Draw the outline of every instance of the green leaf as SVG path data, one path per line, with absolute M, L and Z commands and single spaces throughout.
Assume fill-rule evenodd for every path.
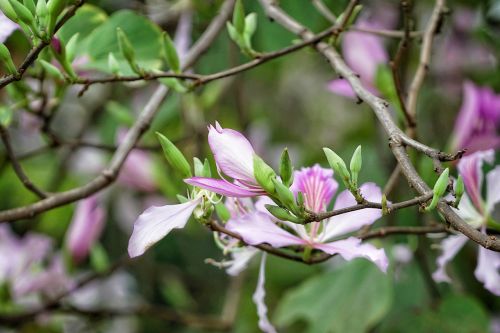
M 377 324 L 389 310 L 393 299 L 393 291 L 390 279 L 385 275 L 372 263 L 362 259 L 357 259 L 338 269 L 313 278 L 293 289 L 287 293 L 278 307 L 276 314 L 276 323 L 281 326 L 288 325 L 299 319 L 305 320 L 309 326 L 307 332 L 324 333 L 328 332 L 339 333 L 360 333 L 367 332 Z
M 167 32 L 164 32 L 163 35 L 164 48 L 165 52 L 165 56 L 167 64 L 172 71 L 176 73 L 180 73 L 180 62 L 178 54 L 174 44 L 170 36 Z
M 114 13 L 112 16 L 92 32 L 88 38 L 87 51 L 90 57 L 89 67 L 101 70 L 105 72 L 109 72 L 108 63 L 108 54 L 113 52 L 121 68 L 120 72 L 124 75 L 129 75 L 133 73 L 120 51 L 116 34 L 116 29 L 120 27 L 133 46 L 136 61 L 139 66 L 147 70 L 160 69 L 162 63 L 161 58 L 163 53 L 162 32 L 160 28 L 144 17 L 128 10 L 123 10 Z
M 126 125 L 128 127 L 133 125 L 135 120 L 133 116 L 132 115 L 132 111 L 126 107 L 114 101 L 110 101 L 110 102 L 106 104 L 106 109 L 109 113 L 118 123 Z

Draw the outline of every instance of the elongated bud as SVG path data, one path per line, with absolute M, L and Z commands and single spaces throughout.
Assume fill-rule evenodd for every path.
M 287 148 L 285 148 L 282 153 L 281 155 L 280 164 L 280 176 L 283 183 L 284 184 L 289 187 L 293 182 L 293 168 L 288 152 Z
M 249 13 L 245 18 L 245 23 L 244 36 L 247 38 L 251 38 L 255 32 L 257 27 L 257 14 L 255 13 Z
M 36 7 L 34 1 L 32 0 L 23 0 L 23 3 L 26 8 L 34 15 L 35 15 L 36 11 Z
M 275 193 L 275 189 L 273 179 L 276 178 L 276 174 L 273 169 L 262 160 L 259 156 L 254 154 L 253 158 L 254 176 L 258 183 L 267 193 L 271 194 Z
M 433 197 L 431 202 L 425 209 L 425 211 L 429 211 L 435 208 L 437 205 L 440 199 L 444 194 L 446 191 L 448 184 L 449 173 L 449 169 L 447 167 L 441 174 L 435 184 L 433 190 Z
M 64 76 L 60 71 L 58 68 L 53 65 L 42 59 L 41 58 L 40 63 L 44 69 L 49 75 L 62 81 L 66 80 L 65 79 Z
M 1 11 L 11 20 L 18 23 L 19 19 L 16 13 L 10 3 L 9 0 L 0 0 L 0 11 Z
M 117 36 L 119 47 L 123 56 L 127 61 L 132 70 L 137 73 L 140 73 L 140 69 L 135 60 L 135 52 L 128 38 L 125 34 L 121 28 L 117 28 Z
M 167 32 L 163 32 L 163 40 L 166 59 L 167 64 L 172 71 L 176 73 L 180 73 L 180 62 L 178 54 L 174 44 L 171 38 Z
M 181 152 L 173 143 L 160 133 L 156 132 L 158 138 L 162 147 L 165 156 L 167 160 L 175 170 L 179 172 L 184 178 L 188 178 L 192 176 L 191 169 L 189 164 Z
M 231 216 L 229 211 L 225 205 L 221 202 L 220 202 L 215 205 L 215 209 L 216 213 L 220 220 L 225 222 L 229 220 Z
M 76 54 L 76 49 L 79 36 L 79 33 L 74 34 L 67 43 L 66 46 L 66 58 L 70 64 L 74 59 Z
M 49 0 L 47 3 L 47 7 L 49 14 L 57 19 L 57 16 L 62 12 L 66 5 L 67 1 L 68 0 Z
M 118 62 L 113 54 L 114 53 L 108 53 L 108 67 L 111 72 L 115 75 L 119 75 L 120 73 L 120 67 Z
M 272 179 L 276 192 L 278 198 L 283 205 L 285 207 L 295 212 L 298 210 L 296 205 L 294 196 L 290 189 L 275 178 L 272 178 Z
M 323 148 L 325 154 L 327 158 L 329 164 L 331 168 L 335 170 L 335 172 L 337 172 L 341 178 L 346 188 L 351 188 L 351 178 L 349 172 L 343 159 L 330 149 L 328 148 Z
M 46 0 L 39 0 L 37 1 L 36 10 L 36 15 L 38 19 L 42 26 L 44 26 L 49 23 L 48 22 L 47 20 L 49 15 L 47 5 Z
M 389 214 L 390 211 L 389 210 L 388 205 L 387 198 L 385 194 L 384 195 L 383 193 L 381 202 L 382 208 L 382 214 L 385 215 Z
M 2 43 L 0 43 L 0 61 L 5 67 L 5 68 L 9 74 L 13 74 L 14 76 L 17 72 L 17 68 L 13 62 L 11 55 L 7 47 Z
M 59 38 L 55 37 L 53 37 L 51 41 L 51 44 L 52 48 L 57 55 L 62 55 L 63 53 L 63 47 Z
M 196 157 L 193 157 L 194 173 L 196 177 L 205 177 L 210 178 L 211 176 L 211 172 L 209 162 L 207 158 L 202 164 L 201 160 Z
M 460 202 L 465 190 L 464 181 L 463 183 L 463 178 L 459 175 L 455 183 L 455 190 L 454 188 L 455 194 L 455 199 L 454 206 L 457 207 Z
M 243 4 L 241 0 L 237 0 L 235 4 L 233 15 L 233 24 L 235 28 L 239 33 L 241 36 L 244 32 L 245 28 L 245 13 Z
M 301 219 L 291 214 L 291 213 L 284 209 L 280 207 L 268 204 L 264 205 L 268 211 L 275 217 L 280 220 L 285 221 L 289 221 L 295 223 L 302 223 Z
M 10 0 L 10 3 L 18 18 L 25 23 L 31 27 L 34 27 L 34 17 L 30 10 L 27 8 L 22 4 L 16 0 Z
M 300 190 L 297 194 L 296 198 L 296 202 L 297 204 L 300 209 L 304 208 L 304 195 Z
M 358 146 L 352 155 L 350 163 L 351 179 L 354 187 L 357 187 L 359 171 L 360 173 L 362 166 L 362 159 L 361 146 Z

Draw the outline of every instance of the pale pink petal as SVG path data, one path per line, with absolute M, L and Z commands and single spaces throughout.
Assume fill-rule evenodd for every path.
M 468 239 L 464 234 L 450 236 L 443 240 L 441 244 L 442 250 L 442 254 L 437 258 L 437 262 L 438 268 L 432 275 L 433 279 L 438 282 L 451 282 L 451 280 L 447 274 L 445 269 L 448 262 L 452 260 L 463 246 L 464 246 Z
M 192 40 L 191 36 L 192 30 L 192 21 L 193 13 L 190 9 L 185 11 L 183 11 L 179 19 L 175 33 L 174 44 L 179 57 L 181 63 L 183 63 L 183 60 L 186 56 L 189 50 Z
M 239 250 L 231 253 L 232 257 L 232 262 L 230 266 L 225 271 L 230 275 L 235 276 L 239 274 L 246 269 L 248 265 L 251 260 L 259 251 L 252 247 L 246 247 Z
M 314 248 L 319 249 L 329 254 L 340 254 L 344 259 L 349 261 L 359 257 L 365 258 L 373 262 L 384 272 L 386 273 L 389 262 L 384 250 L 385 249 L 379 249 L 368 243 L 362 243 L 361 239 L 350 237 L 346 239 L 323 244 L 321 243 L 317 243 L 313 244 Z
M 169 205 L 158 207 L 150 207 L 139 216 L 134 225 L 134 229 L 128 244 L 128 252 L 131 258 L 141 255 L 153 245 L 167 235 L 173 228 L 184 228 L 194 210 L 201 200 L 201 198 L 184 203 L 175 205 Z
M 483 212 L 483 202 L 481 198 L 482 194 L 481 191 L 483 179 L 483 174 L 482 167 L 484 162 L 493 163 L 494 157 L 494 150 L 490 149 L 490 150 L 476 152 L 462 158 L 459 162 L 457 167 L 460 175 L 462 176 L 467 192 L 476 208 L 479 212 Z
M 101 235 L 106 219 L 105 211 L 102 207 L 96 196 L 93 196 L 80 201 L 78 204 L 74 214 L 66 236 L 66 243 L 69 251 L 74 261 L 79 262 L 86 258 L 93 245 Z
M 487 179 L 487 185 L 486 208 L 487 212 L 492 212 L 496 204 L 500 202 L 500 166 L 496 166 L 495 168 L 488 173 L 486 177 Z
M 15 30 L 19 28 L 19 26 L 4 15 L 2 11 L 0 9 L 0 43 L 3 43 Z
M 474 273 L 477 279 L 483 283 L 485 288 L 495 295 L 500 296 L 500 253 L 489 250 L 479 246 L 478 263 Z
M 259 320 L 258 325 L 261 330 L 266 333 L 277 333 L 276 329 L 273 326 L 270 322 L 267 315 L 268 310 L 265 301 L 265 271 L 266 253 L 263 253 L 260 265 L 259 275 L 256 289 L 253 295 L 252 299 L 257 307 L 257 312 Z
M 231 178 L 248 182 L 252 184 L 256 184 L 253 166 L 253 157 L 255 153 L 253 148 L 249 141 L 240 133 L 231 129 L 223 128 L 216 122 L 216 127 L 210 126 L 208 137 L 208 141 L 218 168 L 225 174 Z
M 183 180 L 188 184 L 208 190 L 225 196 L 232 197 L 252 197 L 261 195 L 266 193 L 263 190 L 252 188 L 245 187 L 231 183 L 225 180 L 201 177 L 193 177 Z
M 347 80 L 343 79 L 337 79 L 329 82 L 328 81 L 327 88 L 328 90 L 333 93 L 341 96 L 353 99 L 356 99 L 356 94 Z
M 378 219 L 383 215 L 380 209 L 363 209 L 344 214 L 338 215 L 331 218 L 326 221 L 324 234 L 322 239 L 326 240 L 346 234 L 360 229 L 362 226 L 374 223 Z M 364 183 L 360 188 L 361 193 L 367 201 L 377 202 L 381 202 L 382 196 L 382 192 L 379 186 L 374 183 Z M 337 197 L 334 206 L 334 210 L 335 210 L 356 205 L 356 201 L 354 197 L 348 190 L 343 190 Z
M 266 213 L 253 212 L 239 218 L 229 220 L 226 226 L 227 229 L 240 235 L 245 242 L 250 245 L 256 245 L 264 243 L 268 243 L 274 247 L 284 247 L 292 245 L 302 245 L 307 242 L 293 235 L 277 226 Z
M 296 194 L 301 191 L 304 196 L 304 204 L 307 209 L 316 212 L 320 212 L 325 210 L 330 202 L 338 187 L 338 183 L 333 178 L 333 170 L 321 167 L 317 164 L 312 167 L 303 168 L 300 170 L 294 172 L 294 181 L 290 189 Z
M 478 89 L 470 80 L 463 83 L 463 101 L 455 123 L 453 134 L 453 146 L 457 149 L 466 148 L 466 145 L 472 135 L 476 122 L 480 115 L 480 98 Z

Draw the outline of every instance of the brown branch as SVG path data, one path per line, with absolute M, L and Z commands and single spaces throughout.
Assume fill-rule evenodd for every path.
M 0 79 L 0 89 L 11 83 L 15 81 L 19 81 L 23 76 L 27 69 L 32 65 L 46 46 L 50 45 L 50 41 L 40 41 L 40 43 L 31 50 L 26 57 L 22 63 L 18 68 L 16 73 L 5 76 Z M 73 5 L 69 7 L 64 15 L 61 19 L 55 26 L 54 33 L 58 31 L 75 13 L 79 7 L 80 7 L 84 4 L 84 0 L 77 0 Z
M 364 87 L 357 76 L 345 63 L 336 50 L 325 43 L 318 43 L 315 48 L 325 57 L 326 57 L 335 71 L 349 82 L 358 97 L 367 104 L 368 104 L 375 114 L 383 127 L 389 139 L 391 149 L 400 166 L 402 171 L 410 185 L 421 195 L 429 192 L 430 188 L 421 178 L 410 161 L 402 141 L 404 138 L 406 145 L 409 142 L 416 144 L 421 148 L 426 146 L 414 140 L 409 139 L 397 126 L 394 122 L 388 109 L 389 105 L 386 101 L 374 95 Z M 441 214 L 454 228 L 485 248 L 500 252 L 500 240 L 495 237 L 484 234 L 468 225 L 463 219 L 459 217 L 445 201 L 442 199 L 438 205 L 438 210 Z M 303 26 L 283 12 L 272 0 L 259 0 L 268 16 L 290 31 L 304 39 L 309 37 L 313 34 Z M 432 151 L 437 151 L 431 148 Z
M 0 136 L 2 140 L 6 150 L 7 155 L 12 165 L 14 171 L 18 178 L 26 189 L 30 191 L 36 195 L 40 198 L 47 198 L 48 194 L 36 186 L 25 173 L 21 165 L 17 159 L 12 147 L 11 142 L 10 136 L 8 130 L 2 125 L 0 125 Z
M 431 55 L 433 41 L 436 34 L 438 33 L 442 18 L 445 11 L 445 0 L 436 0 L 435 6 L 428 24 L 423 36 L 423 41 L 420 56 L 420 62 L 412 82 L 411 83 L 409 88 L 407 102 L 406 104 L 408 112 L 412 119 L 416 119 L 416 109 L 419 92 L 424 80 L 427 71 L 428 71 Z
M 144 133 L 148 128 L 163 101 L 167 95 L 168 89 L 161 85 L 152 96 L 114 154 L 107 168 L 91 181 L 83 186 L 55 194 L 50 197 L 29 205 L 0 212 L 0 222 L 7 222 L 26 218 L 30 218 L 38 214 L 46 211 L 87 197 L 107 187 L 115 181 L 126 158 Z M 226 21 L 231 14 L 234 4 L 234 0 L 227 0 L 222 6 L 220 12 L 207 28 L 205 32 L 190 50 L 183 65 L 184 69 L 189 68 L 204 53 L 218 33 L 223 28 Z

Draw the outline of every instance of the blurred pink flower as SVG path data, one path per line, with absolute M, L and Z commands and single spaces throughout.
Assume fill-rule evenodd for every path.
M 95 242 L 97 241 L 101 234 L 106 221 L 106 213 L 99 200 L 95 195 L 78 202 L 74 215 L 66 235 L 66 243 L 69 251 L 73 259 L 76 263 L 80 262 L 86 258 Z
M 481 195 L 482 191 L 483 175 L 482 166 L 484 162 L 493 163 L 494 159 L 494 150 L 480 151 L 462 158 L 458 165 L 459 174 L 463 177 L 466 189 L 466 193 L 464 194 L 456 212 L 469 224 L 473 227 L 485 232 L 488 221 L 492 218 L 491 215 L 495 205 L 500 202 L 500 166 L 497 166 L 486 175 L 486 183 L 487 187 L 486 196 L 486 200 L 483 200 Z M 477 279 L 483 283 L 485 288 L 494 294 L 500 296 L 500 253 L 489 250 L 479 246 L 478 263 L 474 273 Z M 464 234 L 458 234 L 445 238 L 442 243 L 442 254 L 437 258 L 438 269 L 433 273 L 433 277 L 436 281 L 443 282 L 449 282 L 451 281 L 445 270 L 446 264 L 453 259 L 460 249 L 464 246 L 468 239 Z
M 0 9 L 0 43 L 2 43 L 6 41 L 6 40 L 15 30 L 19 28 L 19 26 L 4 15 L 2 11 Z
M 379 65 L 388 63 L 389 56 L 384 46 L 382 38 L 373 34 L 363 32 L 349 31 L 344 34 L 342 42 L 342 51 L 346 62 L 356 74 L 360 75 L 360 79 L 365 87 L 374 93 L 378 93 L 375 87 L 375 80 L 377 69 Z M 357 96 L 346 79 L 336 79 L 328 83 L 328 89 L 335 94 L 354 99 Z M 385 22 L 381 22 L 362 17 L 357 21 L 356 26 L 360 28 L 378 29 L 383 28 L 387 28 Z
M 454 149 L 467 149 L 469 153 L 481 150 L 500 147 L 500 137 L 499 133 L 500 127 L 500 94 L 496 94 L 490 87 L 480 87 L 467 80 L 463 85 L 463 98 L 462 105 L 456 120 L 454 131 L 452 137 L 452 145 Z
M 226 228 L 239 234 L 247 244 L 254 245 L 267 243 L 275 247 L 283 247 L 295 245 L 314 248 L 330 254 L 339 254 L 348 261 L 358 257 L 364 257 L 374 262 L 382 271 L 386 271 L 388 264 L 388 260 L 383 249 L 378 249 L 370 244 L 361 244 L 361 239 L 353 237 L 336 241 L 328 242 L 330 240 L 357 230 L 367 224 L 371 224 L 381 217 L 380 209 L 364 209 L 357 211 L 335 216 L 323 222 L 314 222 L 309 230 L 302 224 L 297 224 L 286 221 L 278 221 L 286 226 L 288 230 L 281 228 L 269 214 L 258 210 L 228 221 Z M 334 171 L 315 166 L 311 168 L 304 168 L 300 171 L 295 172 L 294 184 L 291 188 L 296 191 L 300 190 L 304 195 L 306 208 L 318 212 L 323 211 L 329 203 L 338 186 L 336 181 L 332 177 Z M 361 192 L 366 199 L 373 201 L 381 201 L 381 189 L 373 183 L 365 183 L 360 188 Z M 338 195 L 333 209 L 338 209 L 354 205 L 356 201 L 350 192 L 346 190 Z
M 211 126 L 209 128 L 208 141 L 216 162 L 219 173 L 221 172 L 234 179 L 234 184 L 225 179 L 219 179 L 200 177 L 194 177 L 185 179 L 186 183 L 226 196 L 233 197 L 251 197 L 265 194 L 265 192 L 257 182 L 254 176 L 253 160 L 255 153 L 253 148 L 249 141 L 240 133 L 234 130 L 226 128 L 222 128 L 218 122 L 215 127 Z

